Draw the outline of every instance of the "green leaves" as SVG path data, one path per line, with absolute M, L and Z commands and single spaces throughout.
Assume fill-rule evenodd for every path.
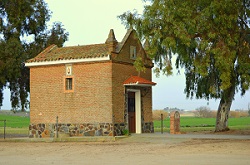
M 122 18 L 123 23 L 128 24 L 139 32 L 142 38 L 149 38 L 150 46 L 148 52 L 158 66 L 155 70 L 156 73 L 171 73 L 172 68 L 171 63 L 167 63 L 165 59 L 171 59 L 172 54 L 176 52 L 177 56 L 176 67 L 185 67 L 186 81 L 186 87 L 185 91 L 188 97 L 193 97 L 195 94 L 197 98 L 219 98 L 227 90 L 235 90 L 238 85 L 243 94 L 249 88 L 250 80 L 250 33 L 249 24 L 250 2 L 239 0 L 184 0 L 151 0 L 151 5 L 146 6 L 143 15 L 134 14 L 129 12 L 123 14 Z
M 46 38 L 47 38 L 46 44 L 47 46 L 45 47 L 52 45 L 52 44 L 56 44 L 58 47 L 62 47 L 64 42 L 67 41 L 69 33 L 65 32 L 65 28 L 64 30 L 63 26 L 61 22 L 58 22 L 54 23 L 52 28 L 48 33 Z
M 35 56 L 39 53 L 46 47 L 52 44 L 57 44 L 60 48 L 68 38 L 68 33 L 65 33 L 65 30 L 60 22 L 54 24 L 52 29 L 47 29 L 46 23 L 50 18 L 50 11 L 47 6 L 44 0 L 29 0 L 31 1 L 23 0 L 6 0 L 0 2 L 0 34 L 1 38 L 0 43 L 0 107 L 2 104 L 3 97 L 2 91 L 4 87 L 8 87 L 11 92 L 11 103 L 13 109 L 19 109 L 23 110 L 27 108 L 29 102 L 27 99 L 29 91 L 29 69 L 24 66 L 24 62 L 29 59 Z M 28 42 L 23 39 L 29 36 L 33 36 L 34 40 Z
M 134 63 L 134 65 L 138 73 L 140 74 L 140 72 L 145 72 L 146 71 L 146 67 L 144 65 L 143 61 L 141 57 L 137 57 Z

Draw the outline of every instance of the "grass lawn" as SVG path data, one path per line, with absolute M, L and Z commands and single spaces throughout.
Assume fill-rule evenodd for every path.
M 0 123 L 0 127 L 3 127 L 4 126 L 4 122 L 2 121 L 1 120 L 6 120 L 6 127 L 17 128 L 23 128 L 23 127 L 27 128 L 29 126 L 30 118 L 28 117 L 20 116 L 16 116 L 8 115 L 0 114 Z
M 28 130 L 30 119 L 29 117 L 19 116 L 14 116 L 10 115 L 0 114 L 0 130 L 0 134 L 3 134 L 4 126 L 4 122 L 2 121 L 1 120 L 6 120 L 6 133 L 9 134 L 28 134 Z M 188 117 L 181 117 L 180 119 L 181 131 L 184 132 L 190 132 L 209 131 L 213 131 L 215 128 L 215 123 L 216 119 L 214 118 L 208 118 Z M 243 117 L 239 118 L 229 118 L 228 122 L 229 126 L 230 129 L 235 130 L 250 130 L 250 117 Z M 169 132 L 170 123 L 170 119 L 168 118 L 163 121 L 163 131 L 165 132 Z M 161 121 L 157 120 L 154 123 L 155 132 L 160 132 L 161 130 Z
M 187 132 L 208 131 L 212 131 L 215 129 L 215 125 L 216 119 L 214 118 L 207 118 L 189 117 L 181 117 L 180 119 L 180 123 L 181 131 Z M 250 117 L 243 117 L 239 118 L 229 118 L 228 123 L 230 129 L 234 130 L 239 130 L 250 129 Z M 163 127 L 164 132 L 167 131 L 169 131 L 170 123 L 170 119 L 168 118 L 163 121 Z M 154 127 L 156 132 L 162 131 L 161 130 L 161 121 L 157 120 L 155 121 L 154 122 Z
M 21 135 L 26 134 L 27 134 L 28 137 L 29 132 L 29 128 L 27 127 L 20 128 L 16 128 L 6 127 L 6 131 L 5 129 L 6 134 L 23 134 Z M 0 135 L 3 135 L 4 133 L 4 128 L 2 127 L 0 127 Z
M 0 135 L 3 135 L 4 133 L 4 122 L 1 120 L 6 120 L 6 128 L 5 130 L 6 134 L 27 134 L 28 137 L 28 135 L 30 118 L 29 117 L 21 116 L 16 116 L 4 114 L 0 114 Z

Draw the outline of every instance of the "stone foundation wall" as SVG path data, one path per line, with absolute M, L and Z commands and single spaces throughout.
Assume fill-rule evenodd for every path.
M 59 123 L 57 128 L 56 123 L 51 123 L 47 124 L 30 124 L 29 129 L 29 137 L 32 138 L 37 138 L 56 137 L 56 132 L 57 134 L 56 127 L 58 131 L 58 137 L 66 136 L 70 137 L 75 136 L 113 136 L 113 127 L 112 123 L 98 123 L 94 124 L 90 123 L 78 124 L 65 124 Z
M 152 122 L 148 122 L 143 124 L 142 125 L 142 132 L 145 133 L 154 133 L 154 123 Z
M 30 124 L 29 129 L 29 137 L 32 138 L 52 138 L 56 137 L 57 132 L 58 134 L 58 138 L 62 137 L 83 136 L 119 136 L 123 135 L 127 133 L 127 124 L 125 123 L 115 123 L 114 126 L 114 130 L 113 128 L 113 124 L 111 123 L 94 123 L 74 124 L 65 124 L 59 123 L 58 126 L 54 123 L 51 123 L 47 124 L 43 123 L 41 124 Z M 151 121 L 150 123 L 146 123 L 142 124 L 142 132 L 145 133 L 153 133 L 154 131 L 153 123 Z M 57 127 L 58 132 L 56 130 Z

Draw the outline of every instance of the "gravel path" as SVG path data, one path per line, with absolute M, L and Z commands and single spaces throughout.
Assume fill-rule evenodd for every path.
M 144 134 L 138 135 L 134 134 L 128 138 L 121 138 L 114 142 L 56 142 L 52 143 L 40 142 L 0 142 L 0 164 L 13 165 L 30 165 L 37 164 L 41 165 L 56 164 L 65 165 L 72 164 L 76 165 L 80 164 L 103 165 L 117 165 L 115 164 L 124 165 L 132 164 L 143 165 L 176 164 L 195 165 L 215 165 L 219 164 L 236 165 L 234 164 L 246 165 L 250 165 L 250 159 L 249 155 L 250 151 L 250 140 L 249 135 L 211 135 L 189 134 L 175 135 L 155 133 L 156 134 Z

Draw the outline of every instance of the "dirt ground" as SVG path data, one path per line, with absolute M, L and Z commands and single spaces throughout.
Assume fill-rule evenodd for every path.
M 250 165 L 250 139 L 248 134 L 243 136 L 247 138 L 239 139 L 210 138 L 203 139 L 201 138 L 183 138 L 181 136 L 163 136 L 133 136 L 128 138 L 120 139 L 114 142 L 55 142 L 51 143 L 41 142 L 0 142 L 0 164 L 3 165 L 46 165 L 50 164 L 71 165 L 85 164 L 98 165 L 109 165 L 113 164 L 126 165 L 130 164 L 143 165 L 176 164 L 195 165 L 224 164 L 233 165 L 237 164 L 242 165 Z

